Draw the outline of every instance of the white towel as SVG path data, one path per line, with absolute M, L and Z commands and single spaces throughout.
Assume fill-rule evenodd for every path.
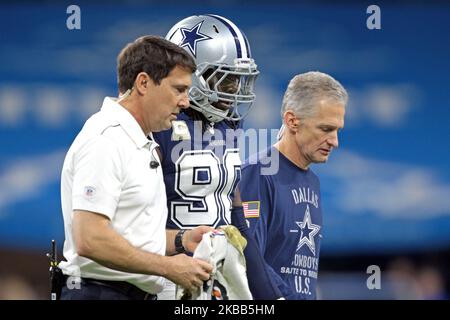
M 213 266 L 213 271 L 210 280 L 204 282 L 203 287 L 195 292 L 193 292 L 177 286 L 177 299 L 188 300 L 251 300 L 252 296 L 248 284 L 245 261 L 243 251 L 246 245 L 246 241 L 237 228 L 230 225 L 204 234 L 202 239 L 194 253 L 194 258 L 201 259 L 207 261 Z

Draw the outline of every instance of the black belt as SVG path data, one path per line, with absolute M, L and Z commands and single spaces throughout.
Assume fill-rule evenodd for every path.
M 98 285 L 110 288 L 120 292 L 129 297 L 135 300 L 157 300 L 157 295 L 152 294 L 142 290 L 135 286 L 130 283 L 123 281 L 116 281 L 102 280 L 86 278 L 81 278 L 81 285 L 83 281 L 86 283 Z

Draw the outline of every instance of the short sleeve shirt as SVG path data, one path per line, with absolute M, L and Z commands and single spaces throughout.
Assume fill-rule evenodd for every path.
M 150 136 L 148 139 L 133 116 L 123 107 L 111 98 L 105 98 L 101 110 L 88 119 L 67 153 L 63 167 L 61 179 L 61 194 L 66 240 L 64 244 L 64 255 L 68 262 L 61 262 L 60 266 L 65 274 L 105 280 L 127 281 L 148 292 L 155 293 L 161 291 L 164 281 L 161 277 L 122 272 L 108 268 L 77 254 L 72 235 L 73 210 L 83 210 L 102 214 L 110 220 L 113 228 L 134 246 L 148 252 L 164 255 L 166 247 L 165 225 L 167 214 L 165 188 L 161 166 L 149 166 L 152 161 L 160 162 L 156 149 L 158 145 Z

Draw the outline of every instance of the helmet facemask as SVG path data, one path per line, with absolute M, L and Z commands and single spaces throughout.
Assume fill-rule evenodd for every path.
M 259 73 L 256 68 L 253 59 L 235 59 L 235 65 L 231 66 L 223 64 L 217 64 L 207 63 L 199 65 L 193 79 L 193 85 L 189 92 L 191 103 L 191 107 L 203 113 L 208 120 L 212 122 L 218 122 L 223 120 L 238 121 L 244 118 L 248 113 L 253 103 L 255 96 L 253 89 L 255 81 Z

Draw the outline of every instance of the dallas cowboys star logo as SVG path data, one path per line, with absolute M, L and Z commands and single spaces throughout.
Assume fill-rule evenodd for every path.
M 182 32 L 183 37 L 179 46 L 183 47 L 187 47 L 192 54 L 196 57 L 197 43 L 201 41 L 212 39 L 212 38 L 200 32 L 200 29 L 204 21 L 202 21 L 190 29 L 186 28 L 180 28 L 181 34 Z
M 301 235 L 296 251 L 298 251 L 305 243 L 315 256 L 315 244 L 314 237 L 319 231 L 321 227 L 318 225 L 312 223 L 311 218 L 310 212 L 309 205 L 307 205 L 303 221 L 296 221 L 296 223 L 299 227 L 301 231 Z

